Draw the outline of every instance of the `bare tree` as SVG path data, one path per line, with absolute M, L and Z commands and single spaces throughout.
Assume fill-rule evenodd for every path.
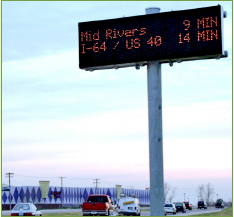
M 175 194 L 176 190 L 176 187 L 174 187 L 171 192 L 168 198 L 170 203 L 171 203 L 173 198 L 175 197 L 176 193 Z
M 173 198 L 175 197 L 176 187 L 172 188 L 171 187 L 166 181 L 164 184 L 164 201 L 165 203 L 168 198 L 168 202 L 171 203 Z
M 204 192 L 206 197 L 206 201 L 209 206 L 210 199 L 212 195 L 213 193 L 214 195 L 214 188 L 212 184 L 211 183 L 207 183 L 204 188 Z
M 212 195 L 213 193 L 214 195 L 214 188 L 212 184 L 211 183 L 207 183 L 206 185 L 203 184 L 199 185 L 197 191 L 198 191 L 198 195 L 200 199 L 201 200 L 205 200 L 207 202 L 208 206 Z
M 169 184 L 166 182 L 164 182 L 164 202 L 165 202 L 168 194 L 171 188 Z
M 197 191 L 198 191 L 198 195 L 200 200 L 204 200 L 204 186 L 202 183 L 200 186 L 199 184 Z

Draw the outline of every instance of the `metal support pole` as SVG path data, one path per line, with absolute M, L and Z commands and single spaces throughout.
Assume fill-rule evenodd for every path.
M 95 193 L 96 194 L 98 194 L 98 186 L 99 182 L 97 181 L 100 179 L 93 179 L 95 180 L 94 184 L 96 184 Z
M 148 61 L 147 66 L 148 91 L 148 101 L 149 123 L 149 140 L 150 162 L 150 196 L 151 216 L 164 216 L 164 183 L 163 160 L 163 147 L 162 124 L 162 104 L 161 81 L 161 63 L 157 61 Z M 146 8 L 146 14 L 159 13 L 161 9 L 157 8 Z
M 12 198 L 11 193 L 11 185 L 10 178 L 12 178 L 14 174 L 15 173 L 9 173 L 11 172 L 7 173 L 6 172 L 6 176 L 10 177 L 9 178 L 9 197 L 10 211 L 11 209 L 11 196 Z
M 61 198 L 61 208 L 63 208 L 63 178 L 67 178 L 65 177 L 58 177 L 61 178 L 61 193 L 60 198 L 61 196 L 60 200 Z

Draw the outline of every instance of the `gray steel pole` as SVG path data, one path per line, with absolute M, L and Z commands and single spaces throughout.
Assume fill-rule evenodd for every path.
M 162 104 L 161 81 L 161 63 L 157 61 L 148 61 L 147 66 L 148 93 L 148 104 L 149 126 L 149 140 L 150 162 L 150 196 L 151 216 L 164 216 L 164 183 L 163 160 L 163 146 L 162 123 Z M 160 8 L 146 8 L 146 14 L 160 13 Z
M 61 178 L 61 193 L 60 198 L 61 196 L 60 200 L 61 198 L 61 208 L 63 208 L 63 178 L 67 178 L 65 177 L 58 177 Z
M 11 209 L 11 196 L 12 198 L 11 193 L 11 187 L 10 178 L 15 174 L 13 173 L 9 173 L 11 172 L 7 173 L 6 172 L 6 176 L 10 177 L 9 178 L 9 197 L 10 211 Z

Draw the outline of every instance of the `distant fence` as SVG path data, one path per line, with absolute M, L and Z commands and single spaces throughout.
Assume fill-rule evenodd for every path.
M 48 196 L 47 198 L 42 198 L 41 190 L 39 186 L 22 186 L 18 187 L 12 186 L 11 189 L 11 196 L 9 191 L 2 191 L 2 206 L 10 204 L 10 196 L 11 198 L 11 204 L 14 204 L 22 202 L 31 202 L 35 204 L 42 205 L 47 205 L 51 204 L 56 205 L 61 205 L 61 198 L 57 198 L 53 196 L 53 192 L 61 192 L 61 187 L 49 187 Z M 88 188 L 67 187 L 63 187 L 62 196 L 62 200 L 63 206 L 68 206 L 77 207 L 81 205 L 87 199 L 89 195 L 96 194 L 105 194 L 110 196 L 113 201 L 117 201 L 117 188 Z M 150 199 L 149 190 L 144 190 L 128 189 L 122 188 L 121 193 L 128 195 L 134 194 L 139 196 L 138 197 L 141 205 L 150 205 Z

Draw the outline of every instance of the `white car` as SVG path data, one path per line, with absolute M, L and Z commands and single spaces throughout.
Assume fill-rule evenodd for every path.
M 33 203 L 17 203 L 14 207 L 11 212 L 11 216 L 39 216 L 43 215 L 41 213 Z
M 176 214 L 176 209 L 175 204 L 170 203 L 166 203 L 164 206 L 165 209 L 167 213 L 171 213 Z

